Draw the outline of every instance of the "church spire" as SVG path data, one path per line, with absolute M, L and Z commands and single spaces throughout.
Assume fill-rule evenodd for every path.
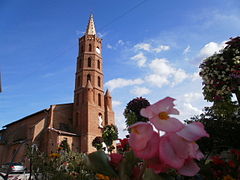
M 86 35 L 96 35 L 96 31 L 94 23 L 93 15 L 91 13 L 89 20 L 86 32 Z

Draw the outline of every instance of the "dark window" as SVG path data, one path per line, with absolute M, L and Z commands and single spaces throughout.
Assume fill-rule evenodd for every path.
M 91 67 L 91 58 L 89 56 L 88 61 L 88 67 Z
M 77 94 L 76 97 L 76 104 L 78 107 L 79 103 L 79 94 Z
M 80 85 L 80 77 L 78 75 L 77 80 L 77 87 L 81 86 Z
M 98 105 L 101 106 L 101 94 L 99 92 L 98 97 Z
M 101 79 L 98 75 L 98 86 L 101 87 Z
M 78 126 L 78 119 L 79 113 L 77 111 L 75 115 L 76 117 L 75 116 L 76 122 L 76 126 Z
M 91 75 L 89 73 L 87 76 L 87 81 L 91 81 Z
M 100 60 L 98 60 L 97 64 L 97 68 L 100 69 Z
M 93 51 L 92 50 L 92 46 L 93 45 L 89 44 L 89 52 Z

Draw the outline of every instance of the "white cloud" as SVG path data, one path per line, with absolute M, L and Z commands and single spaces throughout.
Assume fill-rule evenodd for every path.
M 164 85 L 170 84 L 169 83 L 169 82 L 166 76 L 163 76 L 155 74 L 152 74 L 145 77 L 146 82 L 150 82 L 149 83 L 156 86 L 160 88 Z
M 197 93 L 191 92 L 192 93 L 187 93 L 182 96 L 184 96 L 184 100 L 189 103 L 192 102 L 196 101 L 202 98 L 202 94 L 201 93 Z
M 141 67 L 145 66 L 145 64 L 147 60 L 147 59 L 142 52 L 139 53 L 135 55 L 136 56 L 131 57 L 131 59 L 136 61 L 138 66 Z
M 143 80 L 139 78 L 131 80 L 132 79 L 128 79 L 116 78 L 118 79 L 113 79 L 105 83 L 105 86 L 109 87 L 109 88 L 111 91 L 117 88 L 121 88 L 126 86 L 137 85 L 142 84 L 144 81 Z
M 202 110 L 201 110 L 196 107 L 195 107 L 190 103 L 183 103 L 182 109 L 181 113 L 182 111 L 182 118 L 183 116 L 185 120 L 185 118 L 193 117 L 194 115 L 198 115 L 202 113 Z
M 112 45 L 108 44 L 107 43 L 107 47 L 108 49 L 112 49 L 113 48 Z
M 112 103 L 113 107 L 115 107 L 122 104 L 122 102 L 113 100 Z
M 159 47 L 151 49 L 155 52 L 158 53 L 162 51 L 166 51 L 170 49 L 170 46 L 162 45 L 159 46 Z
M 139 87 L 137 86 L 133 88 L 130 92 L 135 95 L 138 96 L 142 96 L 150 93 L 151 92 L 148 88 L 144 87 Z
M 199 74 L 199 72 L 196 72 L 192 74 L 191 77 L 192 81 L 201 80 L 201 78 Z
M 99 32 L 97 33 L 98 37 L 102 38 L 107 34 L 105 33 L 103 34 Z
M 120 45 L 124 45 L 125 44 L 123 40 L 118 40 L 117 44 L 118 43 Z
M 208 57 L 214 55 L 212 54 L 217 53 L 226 46 L 225 41 L 224 41 L 220 43 L 212 42 L 207 43 L 209 44 L 204 45 L 204 47 L 202 48 L 197 56 L 198 61 L 199 60 L 202 60 Z
M 151 44 L 147 43 L 139 43 L 137 44 L 133 47 L 137 50 L 141 50 L 150 51 L 151 47 L 152 49 Z
M 122 113 L 123 112 L 116 112 L 115 117 L 116 122 L 119 134 L 119 138 L 125 138 L 125 137 L 128 133 L 127 129 L 126 131 L 125 119 Z
M 168 60 L 164 59 L 155 59 L 149 64 L 149 68 L 152 70 L 155 75 L 151 75 L 146 77 L 146 80 L 152 83 L 153 83 L 159 87 L 161 87 L 170 83 L 170 81 L 172 86 L 182 82 L 184 80 L 190 76 L 182 69 L 177 69 L 171 65 L 170 64 Z M 157 84 L 158 82 L 158 86 Z
M 196 107 L 195 108 L 192 104 L 188 103 L 184 103 L 183 106 L 186 108 L 184 112 L 188 112 L 188 113 L 193 115 L 197 115 L 202 113 L 202 111 Z
M 183 53 L 184 55 L 188 54 L 191 50 L 190 51 L 190 46 L 189 45 L 184 49 Z
M 149 43 L 139 43 L 135 45 L 134 48 L 134 49 L 139 50 L 144 50 L 150 52 L 154 52 L 158 53 L 162 51 L 166 51 L 170 49 L 170 46 L 164 45 L 159 45 L 158 47 L 154 47 Z
M 169 64 L 168 60 L 164 59 L 154 59 L 149 65 L 150 69 L 156 74 L 161 74 L 159 75 L 167 76 L 171 74 L 174 70 L 173 69 Z
M 174 82 L 172 83 L 173 87 L 174 85 L 180 83 L 188 77 L 187 73 L 183 70 L 181 69 L 179 69 L 175 70 L 174 68 L 173 74 L 174 78 Z

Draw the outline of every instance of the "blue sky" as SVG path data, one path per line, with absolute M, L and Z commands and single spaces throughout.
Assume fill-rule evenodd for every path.
M 203 98 L 201 92 L 201 80 L 198 75 L 198 66 L 204 58 L 224 47 L 224 42 L 231 37 L 239 36 L 240 28 L 240 0 L 203 0 L 199 1 L 189 0 L 182 1 L 174 0 L 165 1 L 161 0 L 128 0 L 116 1 L 106 0 L 102 1 L 96 0 L 81 1 L 77 0 L 68 1 L 64 0 L 43 0 L 39 1 L 23 0 L 19 1 L 9 0 L 0 0 L 0 68 L 2 79 L 3 91 L 0 95 L 0 127 L 35 112 L 48 107 L 52 104 L 68 103 L 73 101 L 74 79 L 76 60 L 78 49 L 78 38 L 82 36 L 86 28 L 90 13 L 94 14 L 96 30 L 103 39 L 103 53 L 105 80 L 105 88 L 109 88 L 113 97 L 117 123 L 119 127 L 121 135 L 123 135 L 124 124 L 123 111 L 127 103 L 136 96 L 144 96 L 152 103 L 167 96 L 176 98 L 176 104 L 181 113 L 179 119 L 183 120 L 197 114 L 201 113 L 202 108 L 208 104 Z

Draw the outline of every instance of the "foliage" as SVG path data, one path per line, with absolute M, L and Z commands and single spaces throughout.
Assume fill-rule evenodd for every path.
M 59 153 L 52 153 L 49 155 L 47 155 L 39 151 L 36 146 L 28 146 L 27 149 L 27 156 L 30 160 L 30 164 L 31 176 L 33 175 L 35 179 L 50 180 L 63 180 L 67 179 L 72 180 L 70 179 L 89 180 L 95 180 L 95 173 L 87 167 L 86 163 L 87 159 L 86 155 L 82 153 L 77 153 L 70 151 L 60 150 Z
M 213 156 L 208 160 L 203 168 L 202 167 L 201 173 L 203 177 L 207 179 L 224 180 L 233 180 L 240 179 L 240 171 L 239 173 L 240 167 L 240 151 L 235 149 L 233 149 L 229 151 L 224 151 L 219 154 Z
M 229 112 L 227 111 L 223 114 L 216 113 L 216 111 L 214 107 L 206 107 L 201 115 L 193 117 L 189 120 L 185 121 L 188 123 L 193 122 L 202 122 L 204 125 L 206 130 L 209 134 L 211 138 L 202 138 L 202 139 L 198 141 L 200 148 L 203 152 L 208 154 L 217 153 L 230 148 L 235 148 L 240 149 L 239 138 L 238 140 L 240 129 L 240 106 L 226 107 L 227 110 L 229 107 Z
M 88 164 L 99 176 L 103 180 L 113 179 L 120 180 L 148 180 L 161 179 L 159 180 L 187 179 L 186 176 L 194 176 L 200 170 L 194 159 L 198 160 L 203 157 L 203 155 L 198 148 L 198 145 L 194 141 L 204 136 L 208 136 L 201 123 L 192 123 L 188 125 L 185 125 L 175 118 L 171 118 L 170 114 L 178 114 L 178 110 L 174 108 L 173 98 L 168 97 L 150 106 L 141 110 L 141 114 L 148 116 L 150 122 L 138 122 L 130 127 L 132 130 L 129 139 L 127 138 L 120 140 L 120 145 L 118 145 L 118 153 L 105 154 L 103 151 L 97 151 L 88 155 Z M 160 136 L 160 134 L 154 130 L 153 125 L 158 131 L 163 130 L 165 135 Z M 152 121 L 161 123 L 161 126 L 156 126 Z
M 105 143 L 107 147 L 109 152 L 110 152 L 114 149 L 113 142 L 113 141 L 118 139 L 118 130 L 116 126 L 114 125 L 106 125 L 103 129 L 102 137 L 104 142 Z
M 97 150 L 101 150 L 103 147 L 102 143 L 104 142 L 103 138 L 99 136 L 97 136 L 92 142 L 92 146 L 96 148 Z
M 148 120 L 148 119 L 140 115 L 140 111 L 141 109 L 146 107 L 150 105 L 149 101 L 146 99 L 142 97 L 139 97 L 135 98 L 128 103 L 124 111 L 124 115 L 126 119 L 126 121 L 125 122 L 127 127 L 128 127 L 135 123 L 140 121 L 145 122 L 149 121 Z
M 200 75 L 203 80 L 203 95 L 207 101 L 214 102 L 217 106 L 218 102 L 227 102 L 231 101 L 232 93 L 236 94 L 239 104 L 240 102 L 240 46 L 240 37 L 236 37 L 227 42 L 227 46 L 219 53 L 211 56 L 204 60 L 200 67 Z
M 59 150 L 63 150 L 69 152 L 70 150 L 69 144 L 67 143 L 67 139 L 65 139 L 60 143 L 59 148 Z

